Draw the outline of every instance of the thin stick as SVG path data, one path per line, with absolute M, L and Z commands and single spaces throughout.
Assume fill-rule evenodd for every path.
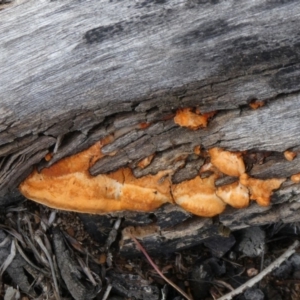
M 57 293 L 57 299 L 60 300 L 59 290 L 57 281 L 51 256 L 47 249 L 43 243 L 42 240 L 39 235 L 39 232 L 36 232 L 35 237 L 34 237 L 36 241 L 45 254 L 47 258 L 50 265 L 50 268 L 54 284 L 55 290 Z
M 106 289 L 105 294 L 103 296 L 102 300 L 107 300 L 108 297 L 112 288 L 112 286 L 113 285 L 109 284 Z
M 163 275 L 163 274 L 152 260 L 146 251 L 136 238 L 131 234 L 130 235 L 132 239 L 136 244 L 139 249 L 145 256 L 151 265 L 162 278 L 170 285 L 176 290 L 183 296 L 187 299 L 190 300 L 192 300 L 187 294 L 176 285 L 173 282 Z
M 24 252 L 23 250 L 19 245 L 17 239 L 15 240 L 16 246 L 16 247 L 19 253 L 26 262 L 32 267 L 38 271 L 42 273 L 46 276 L 49 277 L 49 273 L 35 265 L 35 264 L 31 262 Z
M 0 267 L 0 277 L 2 276 L 4 272 L 11 263 L 15 257 L 16 255 L 16 251 L 15 242 L 13 239 L 11 242 L 11 251 L 9 255 L 8 255 L 6 259 Z
M 295 249 L 299 246 L 299 241 L 295 241 L 286 251 L 271 264 L 260 273 L 256 276 L 251 279 L 244 284 L 239 287 L 231 292 L 217 299 L 220 300 L 230 300 L 235 296 L 241 293 L 245 290 L 253 286 L 257 283 L 262 280 L 262 278 L 271 272 L 281 264 L 294 253 L 295 253 Z

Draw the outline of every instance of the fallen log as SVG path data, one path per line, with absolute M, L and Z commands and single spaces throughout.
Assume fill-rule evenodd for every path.
M 156 174 L 160 171 L 172 170 L 168 180 L 175 185 L 195 178 L 209 159 L 205 151 L 216 147 L 242 153 L 248 176 L 259 179 L 286 178 L 285 184 L 270 198 L 275 207 L 259 207 L 253 205 L 243 210 L 227 209 L 219 218 L 220 223 L 233 229 L 249 226 L 254 218 L 264 224 L 279 220 L 288 221 L 297 219 L 292 212 L 297 206 L 299 183 L 289 179 L 300 171 L 299 155 L 289 162 L 284 156 L 286 149 L 297 155 L 299 150 L 300 106 L 299 101 L 299 37 L 296 30 L 300 9 L 296 1 L 171 1 L 129 1 L 125 7 L 114 1 L 106 3 L 92 0 L 86 3 L 68 2 L 43 2 L 29 1 L 0 10 L 0 66 L 0 206 L 8 205 L 19 197 L 18 187 L 35 166 L 41 172 L 64 158 L 86 149 L 110 135 L 111 141 L 100 149 L 103 157 L 89 167 L 88 172 L 93 177 L 114 172 L 122 168 L 129 168 L 135 178 Z M 208 123 L 191 129 L 194 125 L 179 123 L 173 119 L 183 107 L 197 119 L 210 112 Z M 236 181 L 232 176 L 221 176 L 215 183 L 216 187 Z M 194 217 L 192 222 L 213 224 L 211 220 Z M 179 234 L 165 240 L 173 242 L 182 237 L 179 229 L 175 227 Z

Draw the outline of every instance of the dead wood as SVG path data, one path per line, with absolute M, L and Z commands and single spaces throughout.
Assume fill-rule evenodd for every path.
M 108 135 L 113 135 L 114 141 L 103 148 L 103 153 L 110 154 L 97 162 L 89 171 L 93 175 L 109 172 L 128 165 L 137 177 L 172 168 L 174 172 L 171 181 L 177 183 L 195 176 L 205 161 L 204 157 L 195 157 L 194 146 L 206 149 L 217 146 L 231 150 L 248 151 L 245 157 L 249 174 L 258 178 L 287 177 L 300 172 L 300 155 L 292 162 L 285 160 L 282 152 L 288 149 L 298 152 L 300 145 L 298 134 L 300 128 L 299 73 L 300 60 L 298 26 L 300 8 L 297 1 L 224 1 L 128 1 L 126 7 L 114 1 L 104 3 L 94 0 L 87 2 L 64 1 L 40 2 L 32 0 L 0 10 L 0 205 L 9 204 L 18 196 L 16 188 L 36 164 L 39 169 L 49 166 L 64 157 L 82 150 Z M 272 197 L 273 207 L 259 207 L 254 204 L 244 210 L 227 209 L 216 222 L 209 219 L 191 218 L 169 230 L 160 224 L 168 224 L 168 212 L 154 221 L 154 231 L 143 237 L 143 244 L 150 252 L 158 248 L 169 251 L 194 245 L 219 232 L 220 223 L 233 230 L 254 224 L 265 224 L 282 220 L 286 222 L 297 221 L 299 185 L 288 180 Z M 179 107 L 197 107 L 201 112 L 218 111 L 207 128 L 194 131 L 176 125 L 172 118 Z M 155 153 L 155 157 L 150 165 L 142 169 L 138 165 L 139 161 Z M 248 104 L 255 100 L 264 101 L 264 106 L 253 111 Z M 123 254 L 132 246 L 124 232 Z M 49 151 L 54 153 L 50 163 L 43 159 Z M 252 160 L 251 153 L 264 158 Z M 222 178 L 223 184 L 228 178 Z

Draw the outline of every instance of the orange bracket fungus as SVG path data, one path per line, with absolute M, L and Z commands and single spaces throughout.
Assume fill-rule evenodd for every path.
M 247 174 L 244 174 L 240 176 L 240 180 L 241 184 L 242 184 L 249 188 L 250 194 L 250 199 L 252 200 L 256 200 L 259 205 L 264 206 L 268 206 L 270 203 L 270 198 L 273 191 L 274 190 L 278 189 L 285 180 L 286 179 L 280 178 L 276 178 L 263 180 L 254 178 L 250 178 Z
M 279 188 L 285 179 L 270 179 L 264 180 L 251 178 L 247 175 L 242 153 L 226 151 L 220 148 L 213 148 L 208 151 L 210 158 L 202 167 L 195 178 L 173 185 L 170 178 L 174 171 L 170 170 L 161 171 L 154 175 L 148 175 L 138 178 L 134 176 L 130 168 L 121 168 L 111 173 L 92 176 L 89 172 L 90 167 L 97 161 L 106 155 L 101 152 L 102 147 L 114 141 L 114 136 L 108 136 L 86 150 L 72 156 L 62 159 L 50 167 L 39 172 L 35 169 L 19 186 L 20 192 L 26 197 L 35 201 L 53 208 L 88 213 L 106 213 L 125 210 L 146 211 L 151 211 L 166 203 L 179 204 L 183 209 L 200 216 L 211 217 L 223 212 L 227 204 L 237 208 L 248 207 L 249 199 L 256 200 L 259 205 L 269 205 L 272 191 Z M 207 121 L 214 113 L 200 115 L 200 112 L 194 112 L 190 109 L 182 109 L 177 111 L 174 121 L 181 126 L 186 126 L 192 129 L 207 126 Z M 237 177 L 237 181 L 217 188 L 214 181 L 224 174 Z M 137 166 L 144 168 L 151 163 L 155 153 L 140 161 Z M 206 178 L 201 178 L 201 173 L 206 170 L 210 171 L 210 176 Z M 203 153 L 198 145 L 193 151 L 199 156 Z M 45 159 L 51 161 L 52 155 L 48 154 Z M 207 159 L 206 151 L 202 151 Z
M 101 148 L 110 141 L 108 138 L 73 156 L 65 158 L 48 168 L 43 169 L 40 173 L 36 170 L 19 186 L 20 191 L 28 198 L 51 207 L 59 209 L 90 213 L 100 213 L 125 210 L 151 211 L 168 202 L 173 202 L 170 192 L 170 182 L 166 176 L 169 171 L 162 171 L 155 175 L 148 175 L 141 178 L 135 178 L 130 169 L 120 169 L 109 174 L 95 176 L 91 176 L 88 171 L 91 165 L 100 158 L 104 156 L 101 152 Z
M 241 153 L 225 151 L 223 149 L 219 148 L 213 148 L 209 150 L 209 153 L 211 157 L 211 163 L 216 167 L 223 173 L 230 176 L 235 176 L 237 177 L 244 173 L 245 173 L 245 167 L 243 159 Z
M 210 217 L 221 213 L 225 208 L 226 204 L 216 195 L 214 182 L 216 177 L 212 174 L 209 178 L 202 179 L 198 176 L 191 180 L 185 181 L 179 184 L 173 185 L 172 193 L 176 203 L 186 210 L 200 216 Z
M 237 180 L 237 182 L 219 187 L 216 191 L 216 195 L 222 199 L 225 203 L 230 205 L 235 208 L 244 208 L 248 206 L 249 204 L 249 190 L 243 185 L 239 182 Z

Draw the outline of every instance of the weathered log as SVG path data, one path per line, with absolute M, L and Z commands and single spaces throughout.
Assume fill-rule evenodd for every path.
M 284 159 L 283 152 L 287 149 L 298 151 L 300 145 L 298 134 L 300 128 L 299 79 L 300 55 L 298 27 L 300 8 L 297 1 L 262 0 L 222 1 L 128 1 L 126 7 L 116 2 L 101 2 L 94 0 L 82 4 L 68 0 L 64 2 L 25 2 L 0 11 L 0 188 L 0 205 L 10 203 L 19 183 L 26 178 L 35 164 L 40 169 L 47 167 L 64 157 L 79 152 L 108 135 L 114 136 L 114 141 L 102 148 L 103 154 L 109 154 L 91 167 L 90 174 L 95 175 L 110 172 L 125 166 L 130 167 L 136 177 L 172 168 L 174 172 L 170 181 L 176 183 L 195 177 L 206 158 L 194 155 L 195 145 L 207 149 L 217 146 L 231 150 L 248 151 L 245 157 L 249 175 L 259 178 L 287 177 L 300 172 L 300 157 L 291 162 Z M 273 195 L 274 207 L 262 208 L 253 205 L 242 211 L 230 209 L 220 216 L 220 222 L 233 229 L 250 225 L 253 219 L 263 224 L 281 219 L 285 221 L 295 217 L 293 212 L 297 207 L 299 185 L 288 180 L 280 191 Z M 194 107 L 203 112 L 218 111 L 207 127 L 196 131 L 181 127 L 174 123 L 173 116 L 180 107 Z M 137 163 L 153 153 L 157 153 L 151 164 L 142 170 Z M 253 111 L 248 105 L 254 100 L 264 101 L 265 106 Z M 212 221 L 195 218 L 195 226 Z M 49 162 L 43 159 L 49 151 L 54 155 Z M 251 153 L 264 158 L 260 161 L 251 157 Z M 168 240 L 175 242 L 180 235 Z

